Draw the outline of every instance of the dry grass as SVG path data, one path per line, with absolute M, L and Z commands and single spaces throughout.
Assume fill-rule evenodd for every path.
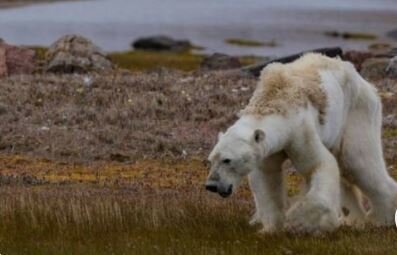
M 82 185 L 66 186 L 42 186 L 34 188 L 18 187 L 4 187 L 0 189 L 0 217 L 2 221 L 0 228 L 0 251 L 5 254 L 394 254 L 397 247 L 395 240 L 396 230 L 392 228 L 386 229 L 368 229 L 361 231 L 345 228 L 334 233 L 319 237 L 303 236 L 294 236 L 286 234 L 264 235 L 256 233 L 257 228 L 247 225 L 248 216 L 252 211 L 252 205 L 237 196 L 229 200 L 223 200 L 193 188 L 187 192 L 169 191 L 164 190 L 145 193 L 126 187 L 122 188 L 94 187 Z
M 1 155 L 0 160 L 1 176 L 13 176 L 16 180 L 29 176 L 41 181 L 32 184 L 28 182 L 2 183 L 0 177 L 0 252 L 6 254 L 271 254 L 394 254 L 397 247 L 395 241 L 396 229 L 392 228 L 356 230 L 348 228 L 343 228 L 334 233 L 319 237 L 303 236 L 296 236 L 283 233 L 272 235 L 257 234 L 258 226 L 248 226 L 248 218 L 253 212 L 253 202 L 246 182 L 231 199 L 223 199 L 216 195 L 204 191 L 203 184 L 207 171 L 205 164 L 200 160 L 140 160 L 132 164 L 101 162 L 86 164 L 69 164 L 54 162 L 21 156 L 9 156 Z M 295 194 L 302 179 L 292 173 L 288 180 L 290 194 Z M 396 163 L 393 173 L 397 175 Z

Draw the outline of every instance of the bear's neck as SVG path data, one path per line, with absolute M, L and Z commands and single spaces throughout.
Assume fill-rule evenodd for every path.
M 273 154 L 281 151 L 285 148 L 288 143 L 290 137 L 291 131 L 291 127 L 286 123 L 286 119 L 277 115 L 255 116 L 247 115 L 241 117 L 235 124 L 247 133 L 247 137 L 252 137 L 256 129 L 262 129 L 265 133 L 264 145 L 265 151 L 265 157 L 269 156 Z

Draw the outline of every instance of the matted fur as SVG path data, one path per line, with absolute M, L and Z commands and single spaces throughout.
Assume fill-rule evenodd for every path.
M 292 110 L 307 106 L 309 103 L 318 110 L 320 123 L 323 123 L 327 101 L 326 95 L 321 85 L 320 70 L 335 69 L 340 68 L 340 64 L 341 60 L 329 58 L 320 54 L 310 53 L 303 56 L 294 62 L 287 64 L 274 63 L 263 69 L 256 89 L 253 95 L 245 109 L 241 111 L 241 115 L 258 115 L 281 114 L 285 114 L 292 109 Z

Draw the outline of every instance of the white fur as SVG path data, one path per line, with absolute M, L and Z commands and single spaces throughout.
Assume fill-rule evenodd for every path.
M 310 104 L 306 107 L 291 110 L 287 115 L 275 114 L 260 116 L 243 115 L 221 138 L 209 157 L 213 165 L 209 178 L 216 172 L 222 172 L 225 178 L 221 177 L 220 182 L 233 185 L 233 191 L 243 176 L 249 174 L 250 184 L 254 197 L 257 210 L 251 223 L 260 222 L 264 225 L 263 231 L 271 231 L 280 230 L 283 226 L 288 230 L 302 232 L 320 232 L 333 230 L 342 223 L 363 223 L 366 216 L 352 189 L 361 190 L 370 201 L 372 208 L 367 217 L 369 221 L 377 225 L 392 225 L 394 221 L 394 213 L 397 207 L 397 185 L 387 172 L 383 157 L 381 142 L 381 103 L 374 87 L 362 78 L 350 63 L 339 61 L 339 67 L 321 71 L 321 85 L 327 97 L 327 106 L 324 123 L 319 123 L 318 110 Z M 308 190 L 303 198 L 286 210 L 281 165 L 288 156 L 294 166 L 307 180 Z M 340 221 L 341 207 L 348 210 L 353 220 Z M 265 135 L 263 140 L 255 140 L 253 133 L 258 129 L 263 131 Z M 232 159 L 232 163 L 226 166 L 219 162 L 226 157 Z M 340 175 L 344 177 L 347 187 L 343 186 Z

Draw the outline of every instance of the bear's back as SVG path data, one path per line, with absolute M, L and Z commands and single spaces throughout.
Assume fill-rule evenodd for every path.
M 320 70 L 334 70 L 341 67 L 341 60 L 327 57 L 320 54 L 310 53 L 303 56 L 294 62 L 286 64 L 274 63 L 263 69 L 256 89 L 247 106 L 242 112 L 242 114 L 258 115 L 281 114 L 285 114 L 290 111 L 298 109 L 306 106 L 309 102 L 318 110 L 320 117 L 320 122 L 323 122 L 325 111 L 327 104 L 327 98 L 321 84 Z

